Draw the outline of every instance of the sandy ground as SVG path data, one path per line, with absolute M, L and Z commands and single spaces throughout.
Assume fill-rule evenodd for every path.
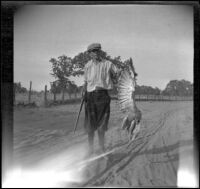
M 121 124 L 122 120 L 125 115 L 120 111 L 115 101 L 111 102 L 111 115 L 109 123 L 109 130 L 107 131 L 105 140 L 106 150 L 109 154 L 105 156 L 86 163 L 81 173 L 82 180 L 77 184 L 74 180 L 71 186 L 90 187 L 148 187 L 173 186 L 177 186 L 177 171 L 180 166 L 180 158 L 184 152 L 184 156 L 190 158 L 187 162 L 192 163 L 191 157 L 193 150 L 193 102 L 136 102 L 143 115 L 140 132 L 132 143 L 128 145 L 127 133 L 121 129 Z M 14 114 L 14 156 L 15 164 L 25 167 L 30 167 L 35 165 L 39 162 L 44 162 L 46 157 L 52 157 L 65 151 L 74 149 L 78 146 L 84 145 L 87 146 L 87 136 L 83 130 L 84 111 L 82 111 L 76 133 L 73 133 L 73 129 L 78 110 L 79 110 L 79 104 L 74 105 L 66 105 L 48 108 L 34 108 L 30 109 L 26 108 L 16 108 Z M 95 144 L 96 154 L 98 154 L 98 139 L 96 133 L 95 138 Z M 82 151 L 80 149 L 75 156 L 81 156 Z M 63 187 L 68 186 L 64 182 Z

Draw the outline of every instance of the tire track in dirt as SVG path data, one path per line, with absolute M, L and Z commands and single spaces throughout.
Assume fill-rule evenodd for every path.
M 112 163 L 101 173 L 97 175 L 88 181 L 84 186 L 94 186 L 104 185 L 104 184 L 109 182 L 109 179 L 114 176 L 119 175 L 121 171 L 129 165 L 135 158 L 136 157 L 142 154 L 147 148 L 151 148 L 157 140 L 160 135 L 164 134 L 163 130 L 170 129 L 165 127 L 166 126 L 165 124 L 167 119 L 171 119 L 169 117 L 182 108 L 176 108 L 163 113 L 162 113 L 157 116 L 156 116 L 158 120 L 152 122 L 150 127 L 144 127 L 143 122 L 140 132 L 134 141 L 130 146 L 127 146 L 128 148 L 123 147 L 120 151 L 122 155 L 121 156 L 118 160 Z M 175 174 L 175 169 L 173 165 L 173 171 Z M 164 141 L 163 144 L 166 146 Z M 145 122 L 145 120 L 142 121 Z M 146 124 L 148 123 L 147 121 Z M 109 159 L 108 162 L 110 161 Z
M 112 163 L 110 163 L 104 171 L 97 175 L 96 175 L 84 184 L 83 186 L 96 186 L 103 185 L 114 175 L 118 174 L 126 167 L 127 167 L 130 162 L 134 160 L 135 157 L 139 155 L 142 150 L 145 150 L 145 147 L 149 145 L 148 144 L 152 143 L 151 139 L 153 138 L 156 141 L 157 136 L 155 135 L 161 130 L 165 124 L 166 120 L 173 111 L 169 111 L 157 117 L 161 118 L 157 121 L 157 124 L 153 126 L 153 131 L 152 129 L 150 133 L 148 129 L 143 130 L 143 136 L 140 136 L 142 132 L 142 125 L 141 127 L 141 131 L 133 142 L 127 145 L 127 144 L 120 146 L 116 148 L 114 154 L 117 150 L 121 155 L 122 153 L 122 157 Z M 112 160 L 112 155 L 108 155 L 108 165 Z

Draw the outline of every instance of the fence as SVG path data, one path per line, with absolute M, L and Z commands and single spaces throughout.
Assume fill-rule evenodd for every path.
M 45 91 L 40 92 L 32 91 L 32 81 L 30 81 L 30 87 L 28 92 L 24 93 L 15 93 L 14 96 L 14 105 L 31 106 L 48 106 L 52 104 L 63 103 L 70 103 L 76 101 L 80 101 L 81 97 L 81 93 L 71 94 L 69 94 L 65 93 L 63 97 L 63 94 L 54 94 L 48 91 L 47 89 L 47 85 L 45 85 L 44 90 Z
M 143 94 L 139 95 L 135 95 L 136 102 L 137 101 L 191 101 L 193 100 L 193 96 L 170 96 L 158 95 L 154 95 Z M 111 95 L 112 100 L 113 99 L 117 99 L 117 95 Z
M 14 105 L 21 105 L 25 106 L 29 105 L 40 106 L 44 106 L 46 107 L 51 105 L 60 104 L 71 103 L 80 102 L 81 98 L 81 93 L 75 93 L 71 94 L 65 93 L 63 97 L 63 94 L 54 94 L 48 91 L 47 89 L 47 85 L 45 85 L 44 90 L 43 92 L 33 92 L 32 89 L 32 81 L 30 81 L 30 87 L 28 92 L 26 93 L 18 93 L 14 94 Z M 150 95 L 145 94 L 141 95 L 135 95 L 136 102 L 137 101 L 189 101 L 193 100 L 193 96 L 172 96 L 154 95 Z M 117 99 L 117 95 L 110 94 L 112 100 L 113 99 Z
M 139 101 L 189 101 L 193 100 L 193 96 L 172 96 L 156 95 L 135 95 L 136 100 Z
M 48 106 L 52 104 L 57 104 L 68 103 L 76 101 L 80 101 L 81 97 L 81 94 L 79 93 L 75 94 L 71 94 L 71 99 L 69 95 L 70 94 L 65 93 L 64 98 L 64 102 L 62 99 L 62 94 L 56 94 L 56 100 L 53 98 L 55 97 L 53 93 L 47 92 L 42 92 L 40 93 L 34 93 L 29 96 L 29 93 L 17 93 L 15 94 L 14 105 L 23 105 L 34 104 L 37 106 Z
M 15 94 L 14 106 L 15 105 L 29 105 L 34 104 L 37 106 L 48 106 L 52 105 L 61 104 L 71 103 L 80 102 L 81 98 L 81 93 L 73 94 L 71 94 L 71 98 L 69 94 L 65 93 L 64 98 L 64 102 L 62 99 L 62 94 L 56 94 L 56 100 L 54 94 L 50 92 L 37 92 L 39 93 L 34 93 L 30 95 L 30 93 L 19 93 Z M 192 101 L 194 97 L 190 96 L 171 96 L 153 95 L 135 95 L 136 102 L 137 101 Z M 116 100 L 117 98 L 117 96 L 115 95 L 111 95 L 111 99 Z

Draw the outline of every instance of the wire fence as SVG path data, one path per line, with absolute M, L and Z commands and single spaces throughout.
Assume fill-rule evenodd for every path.
M 56 94 L 51 92 L 47 90 L 47 85 L 45 85 L 44 89 L 45 90 L 40 92 L 32 91 L 32 81 L 30 81 L 30 87 L 28 92 L 23 93 L 19 93 L 15 92 L 14 95 L 14 106 L 32 106 L 39 107 L 41 106 L 48 107 L 52 105 L 67 104 L 72 103 L 76 103 L 81 101 L 82 96 L 80 91 L 75 93 L 70 93 L 68 92 Z M 136 94 L 135 96 L 135 100 L 138 101 L 191 101 L 193 100 L 193 96 L 170 96 L 160 95 L 140 94 Z M 117 100 L 117 95 L 110 92 L 111 99 L 116 100 Z
M 16 93 L 14 99 L 14 105 L 19 106 L 33 105 L 38 106 L 48 106 L 57 104 L 72 103 L 76 101 L 76 102 L 81 100 L 81 93 L 73 94 L 70 95 L 66 93 L 64 94 L 64 98 L 63 100 L 63 96 L 60 92 L 60 94 L 54 94 L 50 92 L 44 93 L 46 92 L 42 92 L 40 93 L 36 93 L 29 95 L 29 93 Z M 56 100 L 55 98 L 56 95 Z
M 27 106 L 29 105 L 41 107 L 39 106 L 47 106 L 63 104 L 74 103 L 80 102 L 82 97 L 80 92 L 75 94 L 76 93 L 70 94 L 66 93 L 65 92 L 64 97 L 62 93 L 58 94 L 54 94 L 50 92 L 37 92 L 39 93 L 34 93 L 30 95 L 30 93 L 16 93 L 14 99 L 14 105 L 17 106 Z M 155 95 L 151 95 L 144 94 L 140 95 L 135 95 L 136 102 L 137 101 L 191 101 L 193 100 L 193 96 L 171 96 Z M 117 100 L 117 95 L 112 95 L 111 93 L 111 99 L 116 100 Z

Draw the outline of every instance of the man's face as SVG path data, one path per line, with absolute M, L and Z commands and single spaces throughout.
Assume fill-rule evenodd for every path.
M 94 50 L 89 52 L 90 57 L 94 60 L 98 60 L 99 58 L 99 52 L 101 51 L 98 50 Z

